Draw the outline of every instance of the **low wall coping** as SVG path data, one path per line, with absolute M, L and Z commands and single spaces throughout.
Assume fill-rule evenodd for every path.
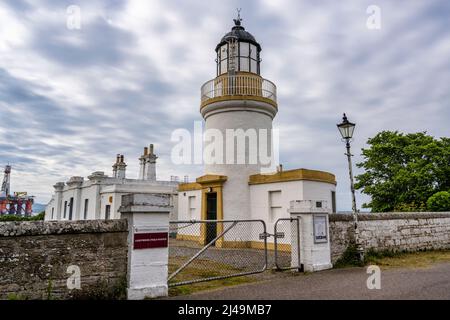
M 386 213 L 358 213 L 358 221 L 381 220 L 387 220 L 410 219 L 425 219 L 450 218 L 450 212 L 390 212 Z M 329 221 L 353 221 L 353 214 L 344 214 L 334 213 L 329 215 Z
M 99 233 L 128 232 L 128 224 L 126 219 L 121 219 L 119 220 L 94 220 L 72 221 L 20 221 L 0 222 L 0 237 L 31 236 L 40 235 L 63 234 Z

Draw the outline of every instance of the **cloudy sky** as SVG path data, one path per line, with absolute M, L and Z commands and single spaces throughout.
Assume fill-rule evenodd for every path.
M 336 173 L 338 184 L 338 210 L 349 210 L 351 206 L 345 150 L 335 125 L 344 111 L 357 125 L 353 147 L 356 162 L 361 161 L 360 152 L 368 138 L 383 130 L 399 130 L 405 132 L 427 131 L 437 137 L 450 135 L 450 1 L 356 1 L 297 1 L 147 0 L 125 1 L 0 0 L 0 166 L 10 163 L 13 167 L 12 191 L 27 191 L 37 197 L 37 202 L 45 203 L 50 199 L 53 184 L 75 175 L 87 176 L 93 171 L 110 172 L 116 153 L 124 153 L 127 159 L 129 176 L 138 176 L 138 156 L 144 146 L 154 142 L 159 157 L 158 175 L 160 179 L 169 179 L 171 175 L 196 177 L 202 174 L 201 166 L 174 166 L 170 159 L 172 131 L 178 128 L 192 129 L 195 121 L 201 120 L 199 109 L 200 85 L 215 76 L 215 45 L 232 26 L 237 7 L 242 8 L 243 24 L 262 45 L 262 75 L 277 84 L 279 99 L 279 112 L 274 122 L 281 134 L 280 159 L 286 169 L 303 167 Z M 71 4 L 81 8 L 81 29 L 67 28 L 68 8 Z M 381 29 L 368 29 L 368 5 L 377 5 L 381 11 Z M 368 198 L 358 195 L 358 206 Z

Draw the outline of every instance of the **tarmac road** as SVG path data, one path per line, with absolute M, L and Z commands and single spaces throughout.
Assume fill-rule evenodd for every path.
M 399 268 L 385 269 L 381 271 L 381 289 L 375 289 L 369 290 L 366 283 L 369 276 L 366 268 L 359 268 L 337 269 L 308 274 L 301 274 L 278 278 L 264 282 L 245 284 L 233 287 L 201 292 L 186 296 L 173 297 L 168 299 L 236 300 L 255 299 L 276 300 L 305 299 L 386 299 L 390 300 L 401 299 L 450 299 L 450 263 L 439 263 L 427 268 Z

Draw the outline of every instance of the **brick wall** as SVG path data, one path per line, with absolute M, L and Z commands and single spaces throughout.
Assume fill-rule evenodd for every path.
M 110 220 L 108 221 L 64 221 L 0 222 L 0 299 L 54 299 L 121 298 L 125 294 L 126 286 L 127 258 L 127 220 Z M 80 267 L 81 277 L 81 289 L 68 290 L 67 285 L 67 279 L 72 275 L 66 271 L 71 264 Z
M 444 213 L 381 213 L 359 214 L 358 219 L 359 239 L 362 246 L 365 250 L 371 248 L 376 250 L 409 251 L 414 251 L 428 249 L 446 249 L 450 248 L 450 212 Z M 330 214 L 330 228 L 331 250 L 332 261 L 335 262 L 342 254 L 354 238 L 352 222 L 353 220 L 352 215 L 336 214 Z

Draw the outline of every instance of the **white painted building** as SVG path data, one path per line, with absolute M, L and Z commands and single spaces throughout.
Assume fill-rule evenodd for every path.
M 121 199 L 123 195 L 137 193 L 141 194 L 152 193 L 159 193 L 170 194 L 174 208 L 171 218 L 175 220 L 177 209 L 177 191 L 178 182 L 168 181 L 160 181 L 156 180 L 156 161 L 157 157 L 154 153 L 153 144 L 148 148 L 144 148 L 144 154 L 139 158 L 140 164 L 140 171 L 138 179 L 131 179 L 126 177 L 126 165 L 123 155 L 117 155 L 116 161 L 113 166 L 113 176 L 109 177 L 100 171 L 93 172 L 86 180 L 82 177 L 75 176 L 70 178 L 66 183 L 60 181 L 54 185 L 55 192 L 47 206 L 45 212 L 45 220 L 82 220 L 105 219 L 116 219 L 120 218 L 120 214 L 118 210 L 121 204 Z
M 273 168 L 274 150 L 272 127 L 272 121 L 278 112 L 278 108 L 275 84 L 261 77 L 260 54 L 262 48 L 252 35 L 245 30 L 238 17 L 232 30 L 223 37 L 215 50 L 217 54 L 216 77 L 203 85 L 201 89 L 201 101 L 200 112 L 205 122 L 205 129 L 221 133 L 223 137 L 227 137 L 227 132 L 236 132 L 240 130 L 244 132 L 244 148 L 239 148 L 233 137 L 230 150 L 227 140 L 219 151 L 214 153 L 214 159 L 206 159 L 203 176 L 197 178 L 195 183 L 179 184 L 178 220 L 196 220 L 216 219 L 221 220 L 246 219 L 262 219 L 266 222 L 268 230 L 272 230 L 274 222 L 280 218 L 288 218 L 290 202 L 294 200 L 316 200 L 329 211 L 336 212 L 335 193 L 336 182 L 334 174 L 315 170 L 299 169 L 283 171 L 280 165 L 274 173 L 264 173 L 268 166 L 260 156 L 264 148 L 269 151 Z M 186 238 L 206 243 L 216 236 L 201 232 L 195 235 L 185 234 Z M 260 239 L 245 239 L 240 235 L 240 239 L 228 239 L 230 235 L 225 235 L 225 241 L 234 242 L 238 240 L 256 242 Z M 258 141 L 252 146 L 250 139 L 252 131 L 257 133 Z M 258 154 L 257 161 L 251 161 L 251 157 L 254 153 Z M 267 132 L 265 140 L 261 140 L 260 132 Z M 238 159 L 241 155 L 245 162 L 229 161 Z M 242 234 L 251 234 L 250 230 L 243 230 Z M 231 148 L 234 152 L 228 160 Z M 184 237 L 181 231 L 178 236 Z M 221 231 L 219 226 L 216 234 Z

